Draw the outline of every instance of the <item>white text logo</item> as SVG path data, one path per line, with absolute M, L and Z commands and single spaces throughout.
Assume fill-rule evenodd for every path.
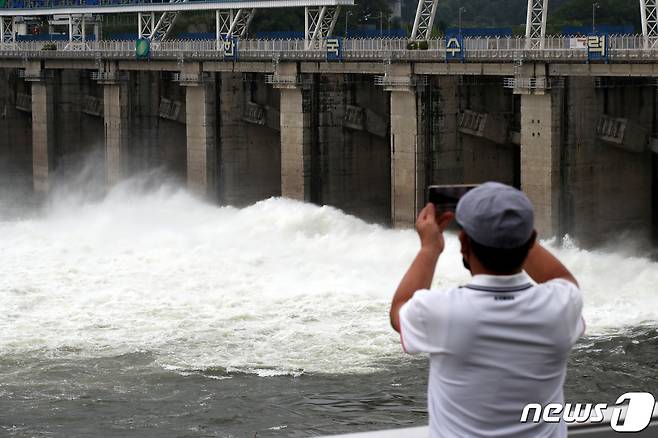
M 596 404 L 589 403 L 583 404 L 579 403 L 573 404 L 569 403 L 565 404 L 552 403 L 543 407 L 535 402 L 524 406 L 520 421 L 524 423 L 529 421 L 535 423 L 542 421 L 549 423 L 556 423 L 562 420 L 567 423 L 601 423 L 605 418 L 604 411 L 608 409 L 608 405 L 604 403 Z M 622 395 L 616 400 L 615 405 L 610 407 L 612 413 L 610 417 L 610 425 L 613 430 L 619 432 L 638 432 L 644 430 L 651 421 L 655 405 L 655 397 L 649 393 L 631 392 Z M 627 401 L 626 415 L 622 418 L 623 407 L 619 405 Z

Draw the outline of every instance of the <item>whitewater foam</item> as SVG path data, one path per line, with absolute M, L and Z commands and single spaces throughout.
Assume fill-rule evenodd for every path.
M 212 369 L 249 372 L 265 376 L 311 372 L 368 372 L 391 360 L 403 361 L 397 337 L 390 328 L 387 315 L 390 298 L 417 249 L 418 241 L 413 231 L 388 230 L 347 215 L 338 210 L 281 199 L 269 199 L 243 209 L 211 206 L 170 185 L 144 191 L 138 179 L 121 183 L 101 201 L 82 201 L 74 196 L 59 197 L 41 217 L 0 223 L 0 352 L 4 355 L 20 354 L 95 357 L 149 351 L 161 366 L 182 371 Z M 650 260 L 605 253 L 590 252 L 569 245 L 554 250 L 577 275 L 586 294 L 585 314 L 590 334 L 603 334 L 658 321 L 658 297 L 654 292 L 658 279 L 658 265 Z M 435 286 L 465 283 L 469 273 L 462 268 L 458 240 L 451 234 L 436 273 Z

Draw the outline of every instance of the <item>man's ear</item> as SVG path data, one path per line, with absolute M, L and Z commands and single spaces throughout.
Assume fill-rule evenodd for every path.
M 537 240 L 537 237 L 538 235 L 536 230 L 533 230 L 533 232 L 531 236 L 530 241 L 529 248 L 535 247 L 534 246 Z

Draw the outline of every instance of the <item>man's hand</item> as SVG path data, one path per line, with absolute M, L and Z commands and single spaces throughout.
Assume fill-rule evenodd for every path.
M 417 290 L 430 288 L 438 258 L 445 246 L 443 232 L 454 217 L 452 212 L 444 213 L 437 218 L 436 210 L 433 204 L 428 204 L 419 214 L 416 223 L 416 228 L 421 241 L 421 248 L 412 264 L 401 281 L 393 299 L 390 312 L 390 319 L 392 326 L 396 331 L 400 332 L 400 319 L 399 315 L 400 309 L 413 295 Z
M 421 248 L 434 250 L 439 253 L 443 252 L 445 245 L 445 241 L 443 235 L 444 231 L 454 217 L 454 213 L 450 212 L 446 212 L 437 217 L 435 206 L 431 203 L 428 203 L 419 214 L 416 223 L 416 229 L 421 241 Z

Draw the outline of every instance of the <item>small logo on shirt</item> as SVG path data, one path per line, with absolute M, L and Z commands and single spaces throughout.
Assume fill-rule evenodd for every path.
M 549 423 L 556 423 L 563 419 L 566 423 L 590 423 L 594 424 L 603 422 L 608 417 L 610 421 L 610 427 L 617 432 L 639 432 L 643 430 L 650 424 L 655 406 L 655 398 L 651 393 L 632 392 L 624 394 L 617 399 L 614 406 L 609 407 L 606 403 L 596 404 L 586 403 L 566 404 L 552 403 L 543 407 L 536 403 L 527 404 L 524 408 L 520 419 L 520 423 L 538 423 L 542 421 Z M 624 402 L 629 402 L 622 419 L 623 407 Z M 609 415 L 605 415 L 606 410 L 612 413 Z
M 498 295 L 499 296 L 494 296 L 494 300 L 497 301 L 510 301 L 515 299 L 515 297 L 514 296 Z

